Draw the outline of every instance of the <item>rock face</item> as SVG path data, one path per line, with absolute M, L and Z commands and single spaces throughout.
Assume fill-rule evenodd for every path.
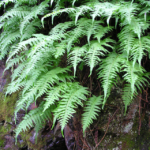
M 141 122 L 139 120 L 139 99 L 135 100 L 129 107 L 125 117 L 124 114 L 123 105 L 117 95 L 111 99 L 115 100 L 115 104 L 109 102 L 105 107 L 99 114 L 97 121 L 95 121 L 91 127 L 86 130 L 85 137 L 83 137 L 81 121 L 81 117 L 82 109 L 79 110 L 69 122 L 64 129 L 64 137 L 62 136 L 59 122 L 57 122 L 53 130 L 50 130 L 51 126 L 49 121 L 39 132 L 36 140 L 36 133 L 33 127 L 25 132 L 20 133 L 17 139 L 17 143 L 15 145 L 15 133 L 14 131 L 16 127 L 22 120 L 26 113 L 24 110 L 20 110 L 17 115 L 17 120 L 15 125 L 14 114 L 15 104 L 18 98 L 18 93 L 11 94 L 5 98 L 5 87 L 10 81 L 11 71 L 6 71 L 3 77 L 3 72 L 6 64 L 2 61 L 0 61 L 0 150 L 55 150 L 118 150 L 131 150 L 135 149 L 144 150 L 150 150 L 150 114 L 148 109 L 142 109 L 140 118 Z M 28 111 L 34 109 L 38 107 L 34 103 L 29 106 Z

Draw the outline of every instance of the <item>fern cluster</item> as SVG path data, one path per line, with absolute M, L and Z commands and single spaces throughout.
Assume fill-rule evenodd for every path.
M 69 119 L 73 116 L 79 105 L 85 108 L 82 116 L 83 132 L 85 132 L 86 128 L 93 122 L 101 108 L 105 105 L 107 99 L 111 94 L 111 87 L 117 83 L 116 77 L 121 76 L 124 83 L 124 87 L 122 91 L 122 97 L 126 111 L 128 106 L 144 85 L 148 83 L 149 74 L 142 66 L 142 60 L 144 56 L 149 56 L 150 50 L 150 37 L 147 31 L 149 30 L 149 13 L 150 5 L 149 1 L 139 0 L 134 1 L 114 0 L 105 1 L 99 0 L 85 0 L 81 2 L 74 0 L 45 0 L 40 3 L 35 0 L 3 0 L 0 4 L 2 8 L 4 4 L 6 11 L 0 18 L 2 32 L 0 36 L 0 59 L 7 57 L 7 63 L 6 70 L 12 68 L 12 80 L 7 89 L 6 95 L 17 91 L 21 91 L 19 100 L 17 101 L 15 115 L 21 109 L 27 110 L 30 104 L 39 100 L 41 105 L 27 114 L 16 130 L 16 138 L 21 131 L 34 126 L 37 132 L 48 118 L 52 120 L 54 125 L 57 119 L 60 121 L 62 132 Z M 103 95 L 98 95 L 90 94 L 89 89 L 81 85 L 76 78 L 75 78 L 81 65 L 88 68 L 90 77 L 95 70 L 100 81 L 103 89 Z M 62 65 L 63 59 L 67 54 L 67 61 L 68 66 Z M 49 31 L 45 35 L 43 30 L 49 25 Z M 56 19 L 63 19 L 63 22 L 58 23 Z M 8 7 L 10 3 L 13 3 L 10 8 Z M 72 67 L 74 71 L 73 75 L 71 72 Z M 113 35 L 117 32 L 116 37 Z M 44 99 L 41 98 L 44 94 Z M 52 119 L 52 113 L 54 116 Z

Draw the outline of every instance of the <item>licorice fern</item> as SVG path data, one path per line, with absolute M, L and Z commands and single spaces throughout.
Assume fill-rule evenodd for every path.
M 37 101 L 41 103 L 38 108 L 32 110 L 25 116 L 23 121 L 19 124 L 16 130 L 16 138 L 21 131 L 34 126 L 36 131 L 40 130 L 45 121 L 54 115 L 53 122 L 54 127 L 56 120 L 60 121 L 62 134 L 65 126 L 76 111 L 79 105 L 84 107 L 84 112 L 82 116 L 83 132 L 91 125 L 102 107 L 103 108 L 108 99 L 111 94 L 111 87 L 117 85 L 117 76 L 121 76 L 123 84 L 122 97 L 126 111 L 128 106 L 144 86 L 148 85 L 149 74 L 142 66 L 142 62 L 145 56 L 148 57 L 150 53 L 150 37 L 148 32 L 150 16 L 149 15 L 149 1 L 140 0 L 132 1 L 122 1 L 85 0 L 81 1 L 73 0 L 44 0 L 40 2 L 36 0 L 4 0 L 0 3 L 0 7 L 7 5 L 5 13 L 0 17 L 0 27 L 2 30 L 0 37 L 0 59 L 7 57 L 7 63 L 6 70 L 11 68 L 12 72 L 12 79 L 7 89 L 6 94 L 12 94 L 13 92 L 20 91 L 20 96 L 16 104 L 15 114 L 17 118 L 17 112 L 21 109 L 27 110 L 30 104 Z M 95 96 L 92 90 L 85 87 L 88 83 L 85 84 L 81 81 L 85 70 L 87 70 L 91 79 L 94 73 L 101 83 L 103 95 Z M 70 72 L 73 68 L 74 73 Z M 14 3 L 14 5 L 8 5 Z

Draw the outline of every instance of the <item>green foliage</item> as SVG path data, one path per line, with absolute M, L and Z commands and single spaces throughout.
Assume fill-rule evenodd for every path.
M 94 96 L 90 98 L 89 99 L 86 103 L 86 107 L 84 107 L 85 114 L 84 112 L 83 117 L 83 133 L 84 133 L 86 129 L 89 125 L 93 123 L 93 119 L 96 119 L 96 115 L 97 117 L 99 110 L 100 112 L 100 106 L 98 105 L 102 104 L 102 100 L 103 100 L 102 96 L 97 97 L 95 96 Z
M 148 57 L 150 50 L 150 37 L 148 32 L 149 28 L 149 9 L 150 4 L 149 1 L 137 0 L 135 2 L 120 0 L 122 1 L 112 0 L 105 1 L 95 0 L 85 0 L 81 1 L 75 0 L 44 0 L 41 2 L 34 0 L 17 0 L 13 1 L 9 0 L 5 0 L 0 3 L 0 7 L 7 4 L 6 11 L 0 18 L 0 27 L 2 30 L 0 37 L 0 59 L 7 57 L 7 63 L 6 70 L 11 68 L 12 72 L 12 80 L 7 89 L 6 96 L 20 90 L 20 96 L 16 104 L 15 115 L 21 109 L 27 110 L 31 103 L 36 102 L 40 103 L 39 107 L 31 111 L 25 116 L 23 121 L 19 124 L 16 130 L 16 138 L 21 131 L 34 126 L 36 131 L 40 130 L 47 119 L 52 118 L 54 126 L 56 120 L 60 121 L 62 134 L 65 126 L 76 111 L 79 105 L 85 108 L 82 116 L 83 132 L 92 124 L 97 115 L 101 107 L 104 107 L 108 97 L 111 96 L 111 90 L 112 86 L 117 85 L 117 75 L 121 78 L 124 87 L 121 94 L 125 107 L 126 112 L 128 106 L 141 90 L 145 86 L 148 84 L 149 73 L 142 67 L 142 62 L 145 56 Z M 85 68 L 89 71 L 90 79 L 94 73 L 100 81 L 102 88 L 102 95 L 97 95 L 89 89 L 83 86 L 81 79 Z M 70 72 L 72 68 L 74 73 Z M 83 85 L 88 86 L 87 83 Z M 51 117 L 53 113 L 54 118 Z M 67 67 L 67 61 L 69 65 Z

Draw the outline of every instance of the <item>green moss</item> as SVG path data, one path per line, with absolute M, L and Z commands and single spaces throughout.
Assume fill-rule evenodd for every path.
M 33 131 L 32 133 L 33 129 L 32 131 L 29 129 L 27 131 L 23 132 L 20 133 L 21 139 L 24 141 L 21 143 L 17 142 L 17 146 L 21 148 L 27 145 L 28 147 L 28 148 L 32 149 L 41 150 L 44 145 L 46 144 L 46 140 L 45 139 L 41 139 L 41 135 L 39 135 L 37 139 L 37 143 L 35 142 L 36 143 L 32 143 L 31 144 L 30 139 L 33 135 L 32 136 Z
M 4 139 L 0 139 L 0 147 L 3 147 L 4 145 L 4 141 L 5 143 Z
M 12 115 L 13 117 L 16 102 L 18 97 L 18 93 L 14 93 L 10 96 L 5 97 L 3 93 L 0 93 L 0 122 L 4 120 L 7 122 L 10 122 L 11 120 Z
M 7 126 L 0 126 L 0 147 L 3 147 L 4 145 L 5 139 L 4 141 L 4 136 L 7 135 L 11 128 L 11 126 L 7 124 L 5 125 Z

